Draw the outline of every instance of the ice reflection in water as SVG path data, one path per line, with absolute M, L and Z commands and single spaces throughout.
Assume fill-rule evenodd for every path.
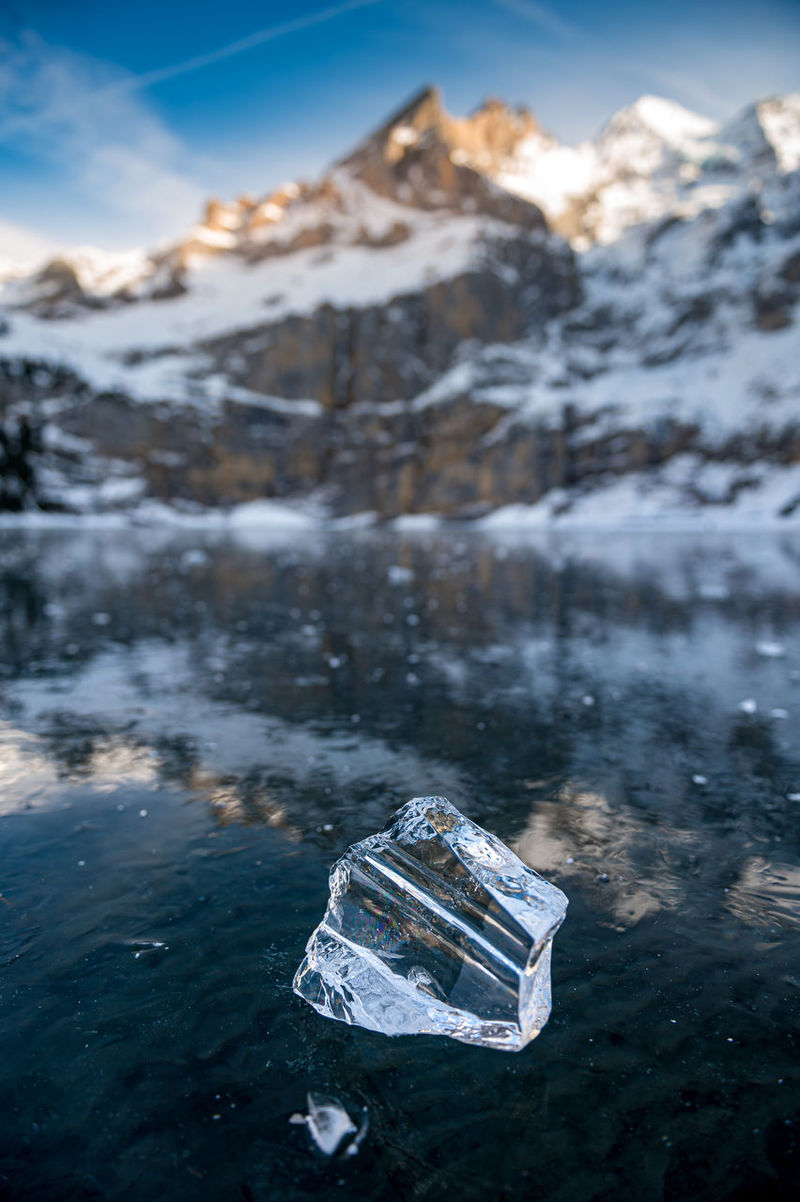
M 578 538 L 502 543 L 453 529 L 442 536 L 344 535 L 275 541 L 251 531 L 248 545 L 200 534 L 4 534 L 0 552 L 0 1108 L 0 1198 L 69 1197 L 306 1198 L 357 1192 L 365 1198 L 428 1195 L 486 1196 L 732 1198 L 786 1196 L 800 1175 L 797 1051 L 792 1044 L 800 1016 L 800 758 L 800 542 L 789 539 Z M 291 995 L 291 975 L 327 897 L 327 868 L 336 856 L 417 793 L 442 793 L 568 892 L 572 905 L 553 960 L 556 1009 L 542 1037 L 510 1066 L 484 1052 L 434 1040 L 394 1041 L 321 1022 Z M 340 1098 L 353 1115 L 368 1106 L 372 1131 L 359 1156 L 333 1166 L 315 1159 L 287 1120 L 312 1090 Z

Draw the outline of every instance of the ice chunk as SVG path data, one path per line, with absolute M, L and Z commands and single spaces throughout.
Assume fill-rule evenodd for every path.
M 563 920 L 567 905 L 566 895 L 527 866 L 497 838 L 473 823 L 442 797 L 414 798 L 399 810 L 389 828 L 352 846 L 330 871 L 330 899 L 323 920 L 309 938 L 305 956 L 294 978 L 294 990 L 322 1015 L 389 1035 L 430 1033 L 447 1035 L 466 1043 L 518 1051 L 539 1034 L 551 1010 L 550 965 L 552 938 Z
M 332 1156 L 337 1150 L 346 1136 L 357 1133 L 357 1128 L 347 1111 L 338 1100 L 318 1093 L 310 1092 L 307 1095 L 308 1115 L 294 1114 L 290 1117 L 290 1122 L 305 1124 L 315 1144 L 326 1155 Z M 354 1141 L 356 1151 L 359 1144 Z
M 765 640 L 756 643 L 756 650 L 759 655 L 766 658 L 779 658 L 785 655 L 785 648 L 780 644 L 773 641 Z

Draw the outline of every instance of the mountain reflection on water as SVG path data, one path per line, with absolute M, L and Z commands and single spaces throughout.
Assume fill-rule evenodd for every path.
M 440 533 L 279 533 L 3 532 L 0 547 L 0 1108 L 0 1198 L 210 1198 L 403 1197 L 748 1199 L 793 1197 L 800 1180 L 800 823 L 800 540 L 784 536 L 486 538 L 456 527 Z M 327 867 L 349 843 L 378 828 L 408 796 L 442 792 L 569 893 L 571 910 L 553 949 L 554 1013 L 541 1039 L 516 1058 L 430 1038 L 393 1041 L 323 1021 L 291 994 L 291 976 L 327 896 Z M 370 1109 L 370 1138 L 348 1163 L 321 1160 L 289 1119 L 311 1088 Z

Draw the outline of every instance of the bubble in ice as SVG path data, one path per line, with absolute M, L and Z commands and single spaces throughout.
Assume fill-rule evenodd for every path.
M 524 863 L 496 837 L 472 822 L 441 796 L 414 798 L 398 811 L 388 829 L 353 845 L 331 869 L 329 902 L 324 917 L 310 937 L 294 980 L 294 990 L 322 1015 L 388 1035 L 439 1033 L 470 1044 L 518 1052 L 540 1033 L 551 1011 L 550 963 L 552 939 L 564 919 L 568 898 Z

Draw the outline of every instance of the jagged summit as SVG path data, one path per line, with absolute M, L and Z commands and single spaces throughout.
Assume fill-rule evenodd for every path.
M 369 146 L 382 147 L 390 141 L 393 130 L 398 127 L 409 127 L 417 132 L 436 127 L 444 111 L 440 89 L 433 85 L 425 85 L 386 119 L 343 159 L 343 163 L 356 156 L 361 149 Z
M 542 226 L 541 216 L 530 203 L 525 204 L 497 186 L 496 175 L 500 166 L 523 140 L 539 130 L 534 118 L 526 109 L 512 109 L 492 97 L 466 118 L 452 117 L 444 107 L 439 89 L 426 86 L 336 165 L 379 195 L 423 209 L 447 208 L 460 212 L 480 212 L 531 227 Z
M 439 88 L 426 85 L 341 161 L 342 166 L 359 165 L 366 159 L 380 157 L 390 163 L 397 163 L 422 145 L 441 143 L 456 160 L 490 172 L 516 149 L 522 139 L 541 131 L 532 113 L 523 106 L 511 107 L 497 97 L 488 97 L 468 117 L 454 117 L 445 109 Z

